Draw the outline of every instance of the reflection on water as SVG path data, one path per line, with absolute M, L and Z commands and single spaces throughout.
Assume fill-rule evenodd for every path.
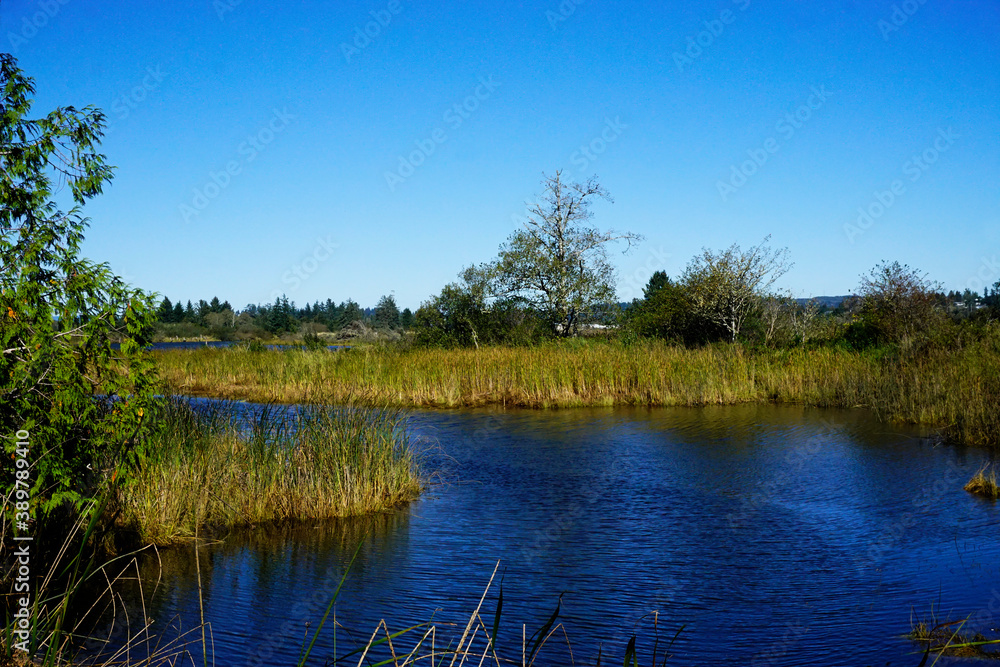
M 381 617 L 395 630 L 430 619 L 461 624 L 475 607 L 498 559 L 504 569 L 504 625 L 498 643 L 502 651 L 518 645 L 522 623 L 539 628 L 563 593 L 561 613 L 577 663 L 591 664 L 601 641 L 606 654 L 619 655 L 635 628 L 646 651 L 652 641 L 652 623 L 642 616 L 658 609 L 661 640 L 684 625 L 670 664 L 916 664 L 911 645 L 898 637 L 909 629 L 911 610 L 974 618 L 975 630 L 1000 626 L 1000 607 L 988 607 L 1000 584 L 997 506 L 968 496 L 960 487 L 983 461 L 983 452 L 934 445 L 917 430 L 880 424 L 864 413 L 767 406 L 737 408 L 417 412 L 410 423 L 436 481 L 422 498 L 402 510 L 374 518 L 239 533 L 201 549 L 202 595 L 219 665 L 295 664 L 309 621 L 314 629 L 357 545 L 365 540 L 336 607 L 338 655 L 368 637 Z M 200 618 L 194 553 L 190 547 L 168 550 L 142 563 L 145 591 L 162 578 L 146 609 L 161 627 L 194 628 Z M 332 622 L 317 642 L 312 664 L 321 664 L 335 651 Z M 560 664 L 569 656 L 554 644 L 537 664 Z M 492 619 L 495 595 L 487 600 L 484 617 Z

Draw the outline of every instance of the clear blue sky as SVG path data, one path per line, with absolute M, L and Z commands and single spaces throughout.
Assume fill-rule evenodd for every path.
M 83 248 L 134 284 L 179 300 L 219 297 L 239 307 L 284 292 L 296 302 L 353 298 L 364 306 L 393 291 L 400 305 L 415 308 L 470 263 L 490 260 L 540 186 L 542 174 L 563 168 L 574 180 L 596 175 L 616 201 L 594 207 L 596 225 L 641 233 L 647 240 L 628 256 L 615 254 L 621 299 L 634 298 L 652 269 L 676 276 L 699 249 L 754 244 L 770 233 L 773 245 L 789 247 L 795 266 L 780 283 L 798 296 L 848 293 L 879 259 L 900 260 L 955 289 L 1000 281 L 1000 5 L 993 1 L 760 2 L 749 0 L 682 3 L 528 2 L 320 2 L 3 0 L 0 4 L 0 39 L 38 86 L 36 116 L 62 105 L 103 107 L 113 126 L 103 148 L 118 174 L 108 191 L 86 208 L 93 221 Z

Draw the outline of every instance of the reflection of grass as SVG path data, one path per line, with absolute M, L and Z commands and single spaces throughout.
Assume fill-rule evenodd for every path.
M 401 413 L 391 409 L 311 406 L 290 413 L 270 405 L 257 414 L 241 413 L 239 406 L 225 403 L 197 411 L 181 400 L 167 401 L 157 419 L 161 427 L 148 445 L 148 454 L 133 483 L 121 490 L 122 521 L 136 529 L 144 542 L 166 543 L 193 535 L 198 525 L 227 526 L 354 515 L 383 510 L 416 496 L 420 488 Z
M 503 589 L 501 581 L 495 608 L 491 618 L 484 606 L 499 567 L 498 563 L 477 606 L 464 625 L 437 624 L 426 622 L 393 632 L 383 619 L 365 641 L 356 643 L 356 648 L 330 660 L 333 665 L 391 664 L 395 667 L 418 664 L 445 665 L 483 664 L 532 666 L 539 662 L 552 665 L 550 652 L 557 646 L 566 652 L 559 664 L 575 664 L 573 648 L 566 629 L 559 619 L 561 596 L 553 612 L 539 628 L 529 634 L 525 625 L 513 628 L 503 628 Z M 669 640 L 660 637 L 659 615 L 654 611 L 650 665 L 665 665 L 672 656 L 671 649 L 685 627 L 678 629 Z M 593 663 L 589 661 L 580 664 L 623 664 L 627 667 L 639 667 L 641 651 L 636 634 L 632 633 L 621 656 L 610 658 L 604 654 L 603 646 L 599 647 Z M 326 619 L 324 618 L 314 636 L 314 640 Z M 376 655 L 384 660 L 374 664 Z M 307 658 L 312 648 L 311 644 L 305 653 Z M 304 657 L 299 666 L 305 663 Z
M 989 640 L 980 633 L 969 635 L 961 632 L 967 620 L 936 623 L 932 620 L 930 624 L 921 621 L 913 624 L 911 631 L 906 637 L 923 645 L 924 654 L 934 654 L 961 657 L 1000 659 L 1000 652 L 986 650 L 985 647 L 1000 645 L 1000 640 Z M 923 664 L 927 662 L 926 656 Z
M 917 356 L 879 351 L 860 353 L 838 348 L 753 351 L 737 345 L 719 345 L 690 350 L 651 340 L 628 346 L 601 340 L 570 340 L 529 348 L 485 348 L 477 350 L 410 349 L 379 345 L 339 352 L 253 352 L 239 349 L 171 350 L 156 353 L 163 377 L 177 393 L 292 403 L 310 401 L 317 393 L 339 402 L 362 394 L 387 405 L 449 407 L 495 405 L 535 407 L 606 406 L 612 405 L 689 406 L 765 402 L 796 403 L 824 407 L 868 407 L 884 419 L 944 428 L 953 439 L 971 444 L 1000 443 L 1000 413 L 994 408 L 1000 400 L 1000 335 L 953 350 L 929 350 Z
M 972 494 L 995 500 L 1000 496 L 1000 489 L 998 486 L 996 474 L 995 470 L 989 470 L 988 466 L 983 466 L 970 480 L 965 486 L 964 489 Z

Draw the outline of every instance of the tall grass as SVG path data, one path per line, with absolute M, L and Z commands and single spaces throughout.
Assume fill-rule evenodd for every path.
M 648 340 L 627 347 L 612 341 L 572 341 L 529 348 L 494 347 L 475 350 L 408 349 L 388 346 L 362 348 L 339 352 L 255 352 L 237 349 L 176 350 L 157 353 L 162 375 L 177 393 L 291 403 L 311 401 L 317 393 L 339 401 L 363 394 L 385 405 L 441 407 L 479 406 L 489 404 L 543 408 L 603 405 L 690 406 L 760 402 L 796 403 L 824 407 L 866 407 L 883 419 L 940 427 L 954 440 L 972 444 L 1000 443 L 1000 413 L 994 408 L 1000 401 L 1000 333 L 958 349 L 906 354 L 877 350 L 860 353 L 838 347 L 751 351 L 735 344 L 688 349 Z
M 167 400 L 155 417 L 159 427 L 148 447 L 149 454 L 130 484 L 121 488 L 120 499 L 122 521 L 138 532 L 142 542 L 164 544 L 193 536 L 198 527 L 249 525 L 288 520 L 311 520 L 381 511 L 417 496 L 421 486 L 401 412 L 390 408 L 310 406 L 289 410 L 273 405 L 256 410 L 230 402 L 196 407 L 180 399 Z

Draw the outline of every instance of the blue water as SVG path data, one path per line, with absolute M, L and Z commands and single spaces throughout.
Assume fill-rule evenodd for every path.
M 419 500 L 395 512 L 366 519 L 233 534 L 200 550 L 203 598 L 217 665 L 295 665 L 305 633 L 314 630 L 354 549 L 366 537 L 336 606 L 336 640 L 332 619 L 320 635 L 310 664 L 320 665 L 368 638 L 382 618 L 393 631 L 425 621 L 464 623 L 477 604 L 498 561 L 503 575 L 503 619 L 497 647 L 506 657 L 520 661 L 521 623 L 529 635 L 546 621 L 562 594 L 560 616 L 576 664 L 593 664 L 602 645 L 606 664 L 621 664 L 623 647 L 635 631 L 644 666 L 658 632 L 661 649 L 683 625 L 668 665 L 918 665 L 915 645 L 901 638 L 914 618 L 972 618 L 966 629 L 997 637 L 1000 624 L 1000 508 L 963 492 L 962 486 L 987 458 L 983 451 L 937 445 L 918 430 L 879 423 L 865 412 L 763 406 L 721 408 L 416 412 L 410 426 L 434 482 Z M 148 613 L 165 634 L 198 626 L 199 604 L 193 549 L 183 546 L 142 562 Z M 540 650 L 535 664 L 570 664 L 562 631 Z M 481 613 L 490 627 L 497 600 L 499 573 Z M 438 632 L 456 638 L 462 630 L 441 626 Z

